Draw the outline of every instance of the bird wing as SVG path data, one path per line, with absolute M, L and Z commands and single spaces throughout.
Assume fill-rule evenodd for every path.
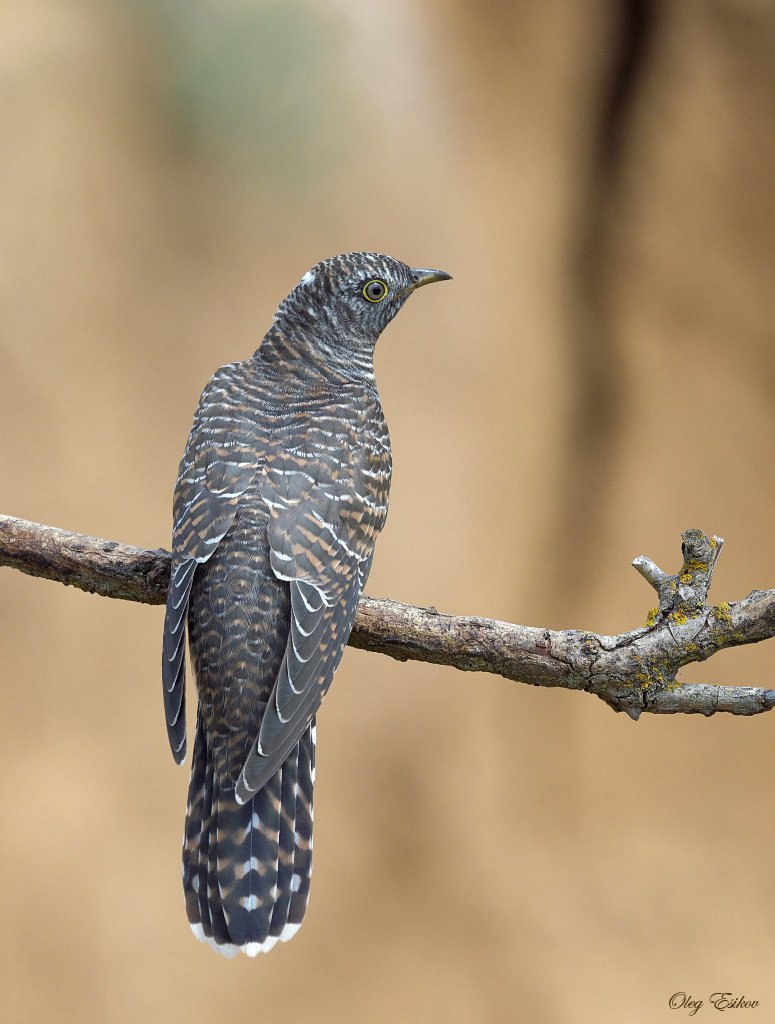
M 162 665 L 163 689 L 168 736 L 175 760 L 181 764 L 186 752 L 185 697 L 185 638 L 188 603 L 197 565 L 208 560 L 232 524 L 240 497 L 250 485 L 261 465 L 266 441 L 256 414 L 255 396 L 251 395 L 247 363 L 233 363 L 218 370 L 203 391 L 181 462 L 174 495 L 172 564 L 165 620 Z
M 265 709 L 256 738 L 237 781 L 236 798 L 243 803 L 272 777 L 309 725 L 331 683 L 352 629 L 359 598 L 369 573 L 376 537 L 385 522 L 391 469 L 389 445 L 364 444 L 364 412 L 352 413 L 343 400 L 340 406 L 295 425 L 292 433 L 266 462 L 260 490 L 271 511 L 267 531 L 272 569 L 276 577 L 289 582 L 291 604 L 290 629 L 283 660 Z

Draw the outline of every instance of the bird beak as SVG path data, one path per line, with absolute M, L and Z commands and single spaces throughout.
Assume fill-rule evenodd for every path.
M 452 280 L 451 275 L 443 271 L 431 269 L 412 269 L 413 282 L 410 286 L 410 291 L 414 291 L 418 288 L 431 283 L 447 280 Z

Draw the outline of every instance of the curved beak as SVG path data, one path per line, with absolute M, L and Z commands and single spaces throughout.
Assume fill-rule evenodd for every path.
M 412 269 L 413 282 L 410 287 L 410 291 L 414 291 L 418 288 L 431 283 L 452 279 L 451 275 L 443 271 L 432 269 L 416 269 Z

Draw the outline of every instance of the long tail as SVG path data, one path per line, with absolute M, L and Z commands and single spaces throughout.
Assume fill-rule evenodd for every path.
M 188 919 L 196 937 L 227 957 L 243 952 L 250 956 L 269 951 L 279 941 L 288 941 L 300 927 L 308 902 L 312 861 L 312 842 L 315 726 L 313 722 L 272 780 L 245 805 L 237 804 L 233 789 L 220 786 L 201 720 L 197 724 L 183 846 L 183 882 Z

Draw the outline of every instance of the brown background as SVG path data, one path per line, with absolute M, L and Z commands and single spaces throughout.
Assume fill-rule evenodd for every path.
M 415 297 L 381 341 L 377 366 L 396 457 L 390 519 L 368 588 L 372 594 L 527 623 L 615 632 L 640 624 L 654 597 L 628 563 L 642 551 L 674 571 L 683 528 L 697 525 L 728 539 L 713 588 L 717 601 L 775 584 L 772 520 L 775 358 L 773 354 L 775 15 L 766 0 L 443 2 L 333 3 L 17 0 L 0 10 L 0 494 L 3 512 L 151 547 L 169 543 L 171 487 L 198 393 L 217 365 L 252 353 L 278 302 L 312 262 L 341 250 L 371 248 L 452 272 L 456 280 Z M 6 571 L 0 577 L 3 814 L 0 836 L 0 1015 L 12 1022 L 262 1021 L 651 1022 L 687 1016 L 666 1006 L 676 990 L 703 999 L 720 988 L 761 1001 L 744 1019 L 775 1020 L 775 720 L 646 718 L 636 725 L 590 698 L 349 651 L 320 720 L 314 886 L 308 918 L 296 940 L 257 961 L 224 962 L 191 938 L 183 913 L 179 860 L 187 775 L 173 766 L 164 733 L 159 676 L 161 609 L 108 601 Z M 773 686 L 771 645 L 723 653 L 683 678 Z

